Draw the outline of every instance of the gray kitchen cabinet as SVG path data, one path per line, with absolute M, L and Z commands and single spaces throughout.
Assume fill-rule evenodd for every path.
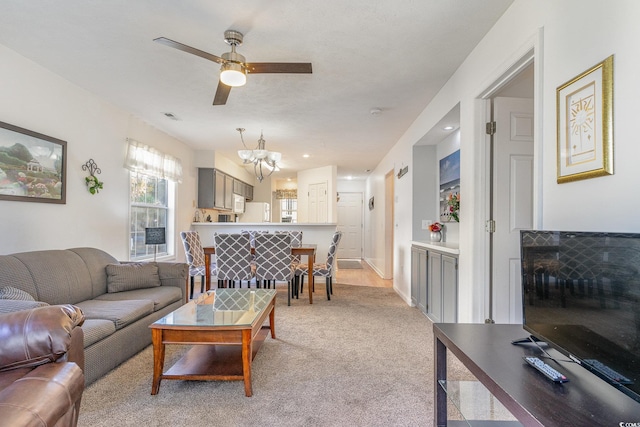
M 251 200 L 253 187 L 219 170 L 212 168 L 198 168 L 198 208 L 229 210 L 233 210 L 233 193 L 242 195 L 246 199 Z M 250 194 L 248 191 L 249 187 L 251 190 Z
M 422 246 L 413 244 L 411 250 L 411 302 L 435 322 L 456 323 L 458 318 L 458 256 L 434 249 L 429 245 Z
M 233 180 L 233 193 L 244 197 L 246 201 L 251 201 L 253 198 L 253 186 L 246 183 L 235 178 Z
M 428 282 L 428 291 L 430 303 L 428 307 L 427 314 L 434 322 L 453 323 L 457 323 L 458 291 L 458 257 L 432 250 L 428 250 L 429 269 Z
M 225 174 L 224 177 L 224 209 L 231 210 L 233 209 L 233 192 L 234 178 L 231 176 Z
M 458 300 L 458 259 L 455 257 L 443 254 L 442 257 L 442 268 L 441 272 L 442 284 L 442 304 L 443 310 L 442 317 L 442 321 L 446 323 L 456 323 L 458 318 L 457 314 Z
M 220 201 L 217 197 L 219 192 L 224 192 L 224 181 L 223 181 L 221 190 L 217 185 L 215 168 L 198 168 L 198 208 L 208 208 L 206 209 L 217 208 L 223 205 L 224 199 L 221 200 L 222 204 L 215 204 Z
M 411 283 L 411 292 L 412 304 L 419 308 L 425 315 L 427 311 L 427 304 L 428 300 L 427 295 L 427 273 L 428 269 L 427 260 L 427 249 L 417 246 L 412 246 L 411 253 L 411 258 L 412 262 L 411 266 L 412 270 Z
M 442 311 L 443 313 L 442 300 L 443 287 L 442 278 L 442 254 L 434 251 L 428 251 L 428 261 L 429 271 L 427 284 L 430 304 L 428 307 L 427 313 L 432 320 L 439 323 L 442 322 Z

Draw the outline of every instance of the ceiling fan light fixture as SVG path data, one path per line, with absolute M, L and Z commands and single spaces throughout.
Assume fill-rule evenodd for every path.
M 240 63 L 227 62 L 222 65 L 221 70 L 220 77 L 220 81 L 224 84 L 231 87 L 237 87 L 242 86 L 246 84 L 246 73 L 244 68 Z

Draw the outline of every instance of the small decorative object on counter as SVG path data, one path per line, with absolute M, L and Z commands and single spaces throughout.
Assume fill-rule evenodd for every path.
M 85 177 L 85 182 L 87 186 L 89 192 L 94 195 L 99 192 L 99 190 L 103 189 L 103 182 L 99 181 L 95 174 L 100 174 L 101 170 L 94 161 L 93 159 L 89 159 L 82 167 L 82 170 L 86 171 L 88 170 L 90 174 L 89 176 Z
M 435 222 L 431 224 L 428 227 L 430 231 L 430 240 L 433 242 L 440 242 L 442 239 L 442 232 L 443 226 L 440 222 Z

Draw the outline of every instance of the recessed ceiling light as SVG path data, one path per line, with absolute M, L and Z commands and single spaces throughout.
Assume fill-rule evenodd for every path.
M 347 176 L 346 178 L 347 180 L 351 180 L 354 178 L 351 176 Z
M 454 127 L 452 126 L 447 126 L 443 128 L 444 130 L 449 131 L 454 129 Z
M 303 154 L 303 158 L 308 158 L 311 156 L 308 154 Z

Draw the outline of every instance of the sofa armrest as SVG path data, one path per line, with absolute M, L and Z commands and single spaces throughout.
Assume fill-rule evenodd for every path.
M 21 367 L 33 367 L 58 360 L 68 352 L 72 342 L 72 332 L 84 322 L 84 315 L 80 309 L 72 305 L 53 305 L 3 314 L 0 314 L 0 372 Z
M 81 369 L 74 363 L 50 363 L 36 368 L 0 392 L 0 412 L 2 416 L 0 424 L 10 426 L 48 426 L 61 425 L 76 426 L 81 398 L 84 388 L 84 376 Z
M 162 286 L 175 286 L 184 289 L 186 280 L 189 276 L 189 271 L 188 264 L 183 263 L 157 262 L 158 268 L 158 272 Z

